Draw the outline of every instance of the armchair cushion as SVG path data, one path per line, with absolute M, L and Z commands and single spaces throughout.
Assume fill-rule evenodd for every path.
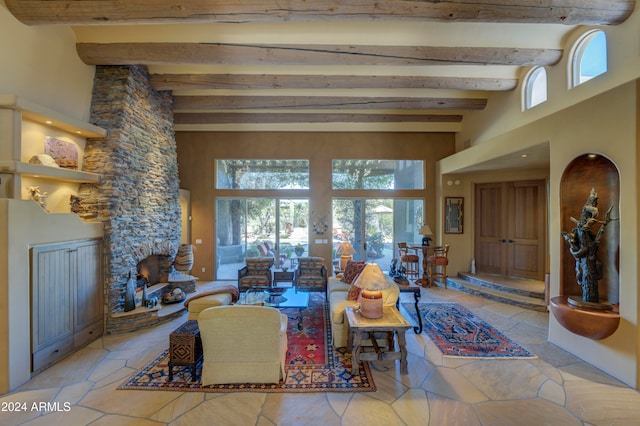
M 270 270 L 274 263 L 274 259 L 269 257 L 258 257 L 256 258 L 246 258 L 246 264 L 247 268 L 250 275 Z

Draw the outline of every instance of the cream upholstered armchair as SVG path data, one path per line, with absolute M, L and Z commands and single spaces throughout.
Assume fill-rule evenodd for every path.
M 240 291 L 245 291 L 254 286 L 271 286 L 272 280 L 272 273 L 271 268 L 274 263 L 274 258 L 270 257 L 254 257 L 245 259 L 246 265 L 238 270 L 238 287 Z
M 277 383 L 285 377 L 285 365 L 287 349 L 287 316 L 274 308 L 262 306 L 253 306 L 234 305 L 208 308 L 199 314 L 198 322 L 203 348 L 202 385 L 237 383 Z

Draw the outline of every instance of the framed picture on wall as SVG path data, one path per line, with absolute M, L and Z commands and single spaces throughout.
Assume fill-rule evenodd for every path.
M 448 234 L 463 234 L 463 207 L 464 197 L 445 197 L 445 223 L 444 232 Z

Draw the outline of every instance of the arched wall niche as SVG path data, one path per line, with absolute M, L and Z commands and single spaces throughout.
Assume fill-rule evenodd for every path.
M 599 154 L 584 154 L 574 159 L 565 169 L 561 180 L 560 199 L 561 231 L 571 231 L 575 226 L 571 218 L 579 219 L 582 208 L 587 200 L 593 187 L 597 193 L 598 197 L 598 219 L 603 221 L 608 208 L 613 207 L 610 214 L 612 218 L 619 218 L 619 201 L 620 187 L 618 170 L 614 163 L 604 156 Z M 615 305 L 619 304 L 619 257 L 620 225 L 619 220 L 612 220 L 608 224 L 604 233 L 601 238 L 598 250 L 598 258 L 602 264 L 602 278 L 599 282 L 598 288 L 601 301 L 607 301 Z M 562 296 L 582 296 L 582 290 L 576 279 L 575 260 L 569 251 L 568 243 L 560 236 L 561 242 L 561 280 L 560 291 Z
M 613 304 L 613 311 L 602 311 L 574 308 L 567 303 L 567 298 L 571 296 L 582 297 L 582 289 L 579 285 L 576 277 L 575 260 L 569 250 L 568 244 L 561 235 L 561 248 L 560 295 L 550 300 L 550 310 L 561 325 L 573 333 L 595 340 L 603 339 L 612 335 L 617 329 L 620 323 L 619 308 L 620 297 L 619 266 L 619 255 L 620 227 L 619 220 L 612 220 L 608 224 L 600 240 L 597 257 L 602 264 L 602 278 L 599 282 L 598 289 L 600 301 Z M 560 208 L 562 231 L 570 233 L 576 226 L 571 217 L 579 219 L 582 209 L 590 194 L 592 187 L 598 194 L 598 220 L 603 220 L 607 211 L 611 206 L 610 218 L 619 218 L 619 173 L 614 163 L 604 156 L 597 154 L 585 154 L 574 159 L 566 168 L 562 177 L 560 191 Z M 596 224 L 595 231 L 600 228 Z

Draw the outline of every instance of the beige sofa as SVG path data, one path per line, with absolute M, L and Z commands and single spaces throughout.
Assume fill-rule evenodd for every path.
M 350 284 L 345 283 L 335 276 L 328 279 L 327 291 L 331 320 L 332 342 L 334 347 L 343 347 L 347 346 L 348 330 L 348 326 L 344 312 L 346 306 L 351 306 L 357 303 L 357 301 L 347 299 Z M 383 291 L 383 302 L 384 306 L 395 306 L 400 294 L 399 288 L 392 278 L 386 277 L 392 287 Z
M 208 308 L 199 314 L 198 323 L 202 341 L 203 350 L 202 385 L 238 383 L 277 383 L 285 377 L 285 367 L 287 348 L 287 317 L 274 307 L 234 305 Z

